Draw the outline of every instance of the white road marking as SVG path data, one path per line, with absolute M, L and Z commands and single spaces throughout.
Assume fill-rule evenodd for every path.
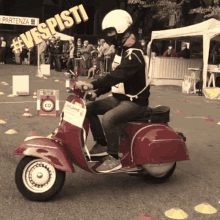
M 33 102 L 38 102 L 36 101 L 24 101 L 20 102 L 0 102 L 0 104 L 15 104 L 20 103 Z M 66 100 L 60 100 L 60 102 L 66 102 Z

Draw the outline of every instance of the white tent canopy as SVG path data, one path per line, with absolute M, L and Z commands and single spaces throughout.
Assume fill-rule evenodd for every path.
M 51 36 L 50 38 L 53 36 L 57 38 L 59 36 L 62 41 L 68 41 L 72 39 L 74 40 L 74 38 L 75 37 L 71 36 L 57 32 L 56 33 L 56 34 Z
M 203 39 L 203 88 L 207 87 L 206 86 L 207 77 L 208 61 L 209 54 L 210 42 L 211 39 L 215 40 L 220 41 L 220 21 L 217 20 L 212 18 L 206 21 L 193 25 L 185 27 L 161 31 L 153 31 L 151 37 L 151 41 L 149 45 L 150 46 L 152 41 L 156 39 L 164 39 L 183 40 L 194 41 L 198 41 L 198 37 L 199 38 Z

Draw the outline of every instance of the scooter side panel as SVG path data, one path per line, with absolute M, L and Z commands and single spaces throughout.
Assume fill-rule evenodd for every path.
M 188 160 L 189 157 L 184 140 L 172 130 L 169 126 L 165 125 L 157 124 L 150 124 L 139 131 L 134 139 L 132 149 L 133 156 L 135 164 L 158 163 L 163 163 L 168 162 Z
M 92 172 L 90 168 L 88 167 L 86 159 L 84 154 L 83 154 L 81 146 L 84 146 L 85 140 L 84 142 L 83 130 L 65 121 L 64 120 L 58 128 L 58 133 L 57 131 L 56 135 L 52 136 L 53 139 L 60 141 L 64 144 L 66 145 L 67 149 L 71 156 L 70 156 L 74 164 L 75 164 L 81 168 L 89 172 Z M 86 128 L 88 125 L 86 122 L 84 127 Z
M 15 155 L 25 155 L 37 157 L 42 159 L 48 162 L 58 169 L 67 172 L 75 172 L 71 161 L 69 156 L 62 146 L 58 143 L 51 139 L 43 138 L 35 138 L 37 139 L 32 139 L 24 142 L 15 149 L 14 154 Z

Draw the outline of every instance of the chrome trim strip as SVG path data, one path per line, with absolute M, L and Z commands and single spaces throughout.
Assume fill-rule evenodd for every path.
M 185 142 L 181 139 L 162 139 L 160 140 L 153 140 L 153 142 L 157 142 L 168 141 L 179 141 L 184 143 Z
M 57 147 L 48 146 L 35 144 L 26 144 L 26 145 L 34 147 L 44 147 L 53 149 L 57 149 Z

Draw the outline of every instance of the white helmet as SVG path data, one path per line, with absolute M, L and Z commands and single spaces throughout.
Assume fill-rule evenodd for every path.
M 119 9 L 117 9 L 108 13 L 104 18 L 102 22 L 102 30 L 104 30 L 108 28 L 115 28 L 117 33 L 117 34 L 121 34 L 125 32 L 128 28 L 129 27 L 132 25 L 133 21 L 131 15 L 127 12 L 123 10 Z

